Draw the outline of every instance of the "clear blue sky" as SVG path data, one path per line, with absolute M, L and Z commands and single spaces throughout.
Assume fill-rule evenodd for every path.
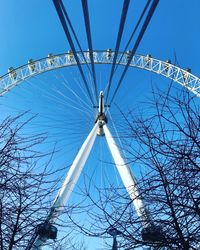
M 30 110 L 34 114 L 39 114 L 35 122 L 27 129 L 27 133 L 41 132 L 48 132 L 49 140 L 41 149 L 50 149 L 55 142 L 60 150 L 53 163 L 55 168 L 70 165 L 77 151 L 93 124 L 93 115 L 84 113 L 85 107 L 81 107 L 77 104 L 69 104 L 66 91 L 66 82 L 73 86 L 81 97 L 82 93 L 76 82 L 81 79 L 77 69 L 70 68 L 43 75 L 22 84 L 0 100 L 0 119 L 8 114 L 14 114 L 23 110 Z M 51 0 L 0 0 L 0 75 L 4 75 L 9 67 L 17 67 L 26 63 L 31 58 L 35 60 L 46 56 L 50 53 L 57 54 L 69 51 L 69 46 L 59 20 L 53 4 Z M 163 60 L 171 59 L 173 62 L 176 54 L 178 64 L 183 68 L 189 67 L 196 76 L 200 75 L 200 35 L 199 31 L 200 17 L 199 13 L 200 5 L 199 0 L 161 0 L 139 47 L 137 54 L 150 54 L 154 57 Z M 123 1 L 119 0 L 88 0 L 91 20 L 93 48 L 98 50 L 110 48 L 114 49 Z M 167 81 L 162 77 L 139 70 L 130 69 L 116 99 L 116 104 L 128 109 L 137 108 L 140 102 L 151 96 L 151 84 L 167 86 Z M 80 0 L 64 0 L 65 5 L 84 50 L 88 48 L 82 14 Z M 85 173 L 92 172 L 101 164 L 101 175 L 104 171 L 102 160 L 111 161 L 104 143 L 99 139 L 85 169 Z M 132 0 L 130 6 L 121 48 L 122 50 L 130 34 L 144 4 L 146 0 Z M 97 78 L 99 86 L 104 84 L 109 75 L 110 68 L 99 67 L 97 71 Z M 118 120 L 116 115 L 117 110 L 115 106 L 111 110 L 115 120 Z M 88 242 L 88 249 L 95 249 L 93 243 Z M 118 175 L 111 168 L 109 175 Z M 97 171 L 95 179 L 99 177 L 99 172 Z M 65 85 L 59 84 L 64 81 Z
M 61 27 L 51 0 L 28 0 L 30 1 L 22 0 L 0 0 L 0 35 L 1 39 L 0 54 L 0 74 L 4 74 L 11 65 L 15 67 L 26 63 L 29 58 L 37 59 L 46 56 L 49 52 L 56 53 L 61 53 L 67 51 L 69 47 Z M 160 1 L 158 8 L 141 44 L 138 52 L 143 54 L 150 53 L 156 57 L 164 59 L 167 58 L 173 58 L 175 50 L 183 67 L 191 66 L 198 75 L 199 41 L 199 0 L 193 0 L 189 1 L 185 0 L 169 0 L 167 1 Z M 93 40 L 94 48 L 103 49 L 113 47 L 116 36 L 120 15 L 120 11 L 122 4 L 121 0 L 112 1 L 100 0 L 94 1 L 89 1 L 91 17 L 91 21 L 93 29 Z M 79 37 L 83 45 L 83 48 L 87 48 L 84 30 L 82 16 L 80 15 L 81 9 L 80 1 L 75 0 L 73 1 L 64 1 L 68 7 L 70 16 L 74 25 L 78 30 Z M 128 26 L 131 27 L 132 21 L 137 13 L 137 2 L 145 2 L 144 0 L 138 1 L 132 1 L 129 15 Z

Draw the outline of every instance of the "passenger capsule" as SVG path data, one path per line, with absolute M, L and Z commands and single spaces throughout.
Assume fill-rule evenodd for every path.
M 165 66 L 165 70 L 167 74 L 170 68 L 171 60 L 166 60 Z
M 49 55 L 48 53 L 48 60 L 47 58 L 48 64 L 52 66 L 54 64 L 55 60 L 55 56 L 54 55 L 50 53 Z
M 74 56 L 72 51 L 70 49 L 67 54 L 68 61 L 69 59 L 70 61 L 74 59 Z
M 9 75 L 11 79 L 16 80 L 17 76 L 17 74 L 13 67 L 10 67 L 8 70 Z
M 185 70 L 190 73 L 191 73 L 191 69 L 190 68 L 186 68 Z
M 149 54 L 147 54 L 146 58 L 145 56 L 145 61 L 148 67 L 150 65 L 152 58 L 153 57 Z
M 112 50 L 111 49 L 107 49 L 106 56 L 108 60 L 110 60 L 113 54 Z
M 28 67 L 31 72 L 35 71 L 35 62 L 31 59 L 29 60 L 28 61 Z
M 133 51 L 129 50 L 126 52 L 126 59 L 129 60 L 132 52 Z

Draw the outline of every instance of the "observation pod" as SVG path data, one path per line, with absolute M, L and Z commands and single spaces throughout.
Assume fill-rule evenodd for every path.
M 36 68 L 35 62 L 31 59 L 29 59 L 28 62 L 28 67 L 30 71 L 30 72 L 34 72 L 35 70 L 35 66 Z
M 48 57 L 47 61 L 50 66 L 53 66 L 55 62 L 55 57 L 51 52 L 49 55 L 48 53 L 47 59 Z
M 67 54 L 67 59 L 70 61 L 74 59 L 74 55 L 72 51 L 70 49 Z
M 14 68 L 12 67 L 11 66 L 8 70 L 8 73 L 10 77 L 12 80 L 16 80 L 17 76 L 17 74 Z

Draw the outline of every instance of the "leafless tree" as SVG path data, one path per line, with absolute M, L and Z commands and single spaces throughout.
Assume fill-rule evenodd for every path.
M 114 228 L 118 230 L 118 240 L 123 249 L 135 249 L 141 246 L 150 246 L 155 249 L 196 250 L 200 249 L 200 164 L 200 112 L 197 97 L 192 96 L 187 90 L 176 90 L 170 86 L 168 92 L 163 92 L 158 90 L 153 90 L 153 99 L 146 103 L 146 110 L 141 110 L 140 114 L 135 115 L 132 111 L 127 114 L 122 114 L 124 122 L 121 128 L 120 138 L 123 142 L 124 148 L 128 156 L 129 165 L 140 167 L 140 176 L 138 179 L 138 185 L 142 199 L 143 199 L 151 217 L 152 225 L 156 228 L 153 236 L 150 231 L 144 238 L 141 221 L 137 216 L 133 208 L 132 203 L 123 188 L 118 190 L 113 186 L 103 192 L 99 187 L 95 187 L 99 194 L 97 201 L 88 187 L 82 195 L 88 198 L 90 202 L 86 210 L 88 215 L 91 220 L 90 227 L 77 223 L 72 213 L 69 217 L 83 233 L 89 235 L 93 235 L 101 237 L 107 237 L 110 228 Z
M 162 244 L 170 249 L 199 249 L 200 231 L 199 217 L 200 177 L 199 159 L 200 147 L 200 119 L 198 101 L 196 97 L 190 95 L 188 91 L 182 90 L 173 95 L 174 89 L 170 89 L 167 93 L 159 91 L 154 92 L 154 97 L 153 101 L 149 102 L 149 108 L 152 112 L 151 116 L 143 115 L 134 119 L 132 114 L 129 119 L 124 117 L 129 127 L 128 137 L 132 138 L 132 142 L 126 148 L 129 152 L 133 162 L 140 165 L 144 169 L 140 184 L 141 193 L 145 200 L 153 220 L 157 224 L 161 225 L 165 234 L 165 239 Z
M 16 117 L 9 117 L 2 121 L 0 125 L 0 210 L 0 249 L 4 250 L 19 249 L 26 249 L 38 225 L 39 224 L 44 222 L 49 212 L 54 199 L 59 187 L 59 183 L 56 177 L 56 171 L 52 171 L 50 164 L 55 151 L 42 153 L 39 150 L 40 146 L 46 138 L 46 134 L 26 135 L 24 128 L 31 122 L 34 117 L 28 118 L 29 114 L 27 112 Z M 69 233 L 61 237 L 61 241 L 55 242 L 50 242 L 49 249 L 73 249 L 74 242 Z M 67 236 L 70 239 L 63 244 L 62 243 Z M 70 227 L 69 232 L 74 230 Z M 64 222 L 62 226 L 65 226 Z

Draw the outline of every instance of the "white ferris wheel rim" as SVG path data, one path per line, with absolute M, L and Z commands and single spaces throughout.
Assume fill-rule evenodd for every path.
M 8 69 L 8 73 L 0 77 L 0 96 L 2 96 L 7 92 L 17 85 L 26 80 L 34 76 L 50 71 L 66 67 L 72 66 L 76 66 L 77 64 L 72 52 L 68 52 L 63 54 L 55 55 L 49 54 L 48 57 L 44 58 L 34 61 L 30 59 L 28 63 L 15 69 L 11 68 Z M 200 97 L 200 78 L 192 74 L 189 69 L 183 69 L 173 64 L 169 61 L 164 61 L 154 58 L 149 55 L 141 55 L 135 54 L 132 59 L 129 67 L 133 67 L 145 70 L 161 75 L 174 81 L 186 88 L 193 93 L 198 97 Z M 112 64 L 114 56 L 115 51 L 109 50 L 93 50 L 94 64 Z M 83 52 L 77 52 L 77 55 L 81 64 L 91 63 L 88 50 Z M 129 52 L 124 53 L 122 52 L 118 52 L 116 65 L 117 64 L 124 66 L 127 64 L 127 59 L 129 55 Z

